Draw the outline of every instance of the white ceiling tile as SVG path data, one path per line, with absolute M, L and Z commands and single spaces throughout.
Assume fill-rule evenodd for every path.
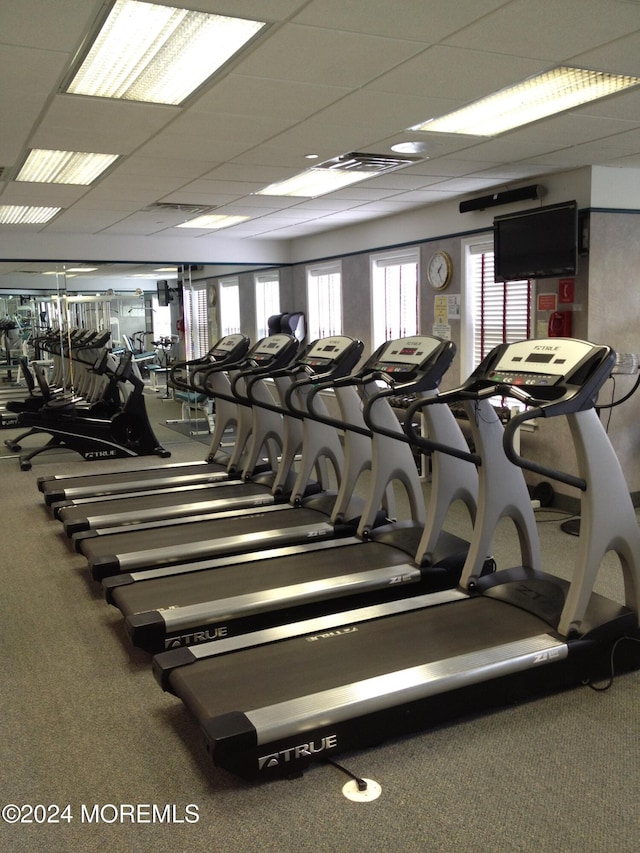
M 238 65 L 237 72 L 275 80 L 279 79 L 315 83 L 322 81 L 325 85 L 343 87 L 355 87 L 365 85 L 370 79 L 404 61 L 422 49 L 420 43 L 326 29 L 319 27 L 308 27 L 289 24 L 280 29 Z
M 396 38 L 433 43 L 500 6 L 504 0 L 458 0 L 454 3 L 449 0 L 402 0 L 402 14 L 399 14 L 398 4 L 390 3 L 386 0 L 315 0 L 303 8 L 294 21 L 298 23 Z
M 460 105 L 524 79 L 547 69 L 546 63 L 530 59 L 483 51 L 476 48 L 460 48 L 438 44 L 404 63 L 399 67 L 379 77 L 368 87 L 375 91 L 417 95 L 425 98 L 425 110 L 411 123 L 416 124 L 435 115 L 440 115 L 451 107 L 444 105 L 444 109 L 438 110 L 437 100 L 445 95 Z M 433 108 L 428 99 L 436 99 Z
M 179 116 L 179 108 L 154 104 L 140 104 L 131 102 L 71 95 L 59 94 L 53 100 L 44 119 L 33 136 L 32 145 L 37 147 L 124 154 L 131 152 Z
M 211 114 L 244 115 L 252 118 L 256 116 L 265 116 L 299 121 L 322 109 L 350 92 L 349 88 L 342 86 L 328 86 L 294 80 L 266 78 L 236 74 L 230 74 L 214 86 L 197 101 L 197 111 Z
M 46 50 L 55 45 L 56 50 L 67 51 L 73 55 L 86 28 L 87 20 L 91 20 L 100 8 L 100 3 L 83 0 L 20 0 L 20 2 L 3 2 L 2 15 L 1 38 L 2 43 L 42 49 Z
M 613 8 L 611 3 L 598 0 L 535 0 L 511 0 L 511 2 L 448 38 L 447 44 L 470 48 L 482 45 L 483 50 L 515 56 L 535 58 L 555 62 L 560 62 L 636 30 L 640 27 L 640 11 L 636 5 L 619 3 Z

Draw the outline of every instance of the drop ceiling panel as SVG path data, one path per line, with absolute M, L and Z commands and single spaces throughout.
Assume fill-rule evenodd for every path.
M 54 99 L 42 123 L 35 133 L 32 142 L 32 147 L 38 147 L 125 154 L 131 152 L 179 116 L 178 108 L 154 104 L 144 104 L 108 99 L 99 99 L 82 96 L 58 94 Z
M 237 72 L 272 79 L 292 80 L 316 84 L 321 81 L 326 85 L 342 87 L 356 87 L 364 85 L 374 77 L 402 62 L 424 48 L 420 43 L 338 31 L 316 27 L 286 25 L 267 39 L 252 53 L 237 66 Z
M 575 57 L 575 63 L 583 67 L 596 68 L 609 72 L 626 74 L 634 76 L 640 76 L 640 33 L 637 29 L 634 33 L 618 39 L 614 42 L 594 50 L 588 51 Z M 636 28 L 640 28 L 640 4 L 637 8 L 637 15 Z
M 183 183 L 201 176 L 211 170 L 213 164 L 207 160 L 195 161 L 188 161 L 184 159 L 175 157 L 154 157 L 137 153 L 126 157 L 117 170 L 118 174 L 123 175 L 148 176 L 154 178 L 158 176 L 170 176 L 174 179 L 178 179 Z
M 439 45 L 430 48 L 397 68 L 380 76 L 368 87 L 375 92 L 387 92 L 437 98 L 447 97 L 456 101 L 455 107 L 543 71 L 548 67 L 547 63 L 498 53 L 487 53 L 474 48 L 463 48 L 444 45 Z M 434 115 L 440 115 L 444 110 L 434 113 L 426 110 L 416 115 L 412 124 L 416 124 Z
M 66 54 L 43 50 L 31 50 L 27 48 L 0 44 L 0 116 L 2 116 L 2 127 L 0 133 L 0 165 L 6 166 L 11 165 L 20 157 L 23 146 L 29 137 L 43 110 L 49 97 L 52 83 L 56 81 L 64 70 L 68 58 Z
M 487 51 L 543 60 L 554 63 L 584 53 L 596 45 L 602 45 L 638 29 L 640 25 L 640 11 L 636 5 L 598 0 L 565 0 L 559 3 L 555 0 L 513 0 L 504 6 L 446 39 L 448 44 L 470 48 L 480 45 Z
M 10 182 L 2 196 L 1 203 L 6 204 L 67 207 L 77 201 L 87 193 L 87 187 L 75 185 L 52 185 L 22 182 Z
M 327 106 L 350 92 L 349 88 L 342 86 L 328 86 L 291 80 L 266 78 L 236 74 L 230 74 L 215 85 L 197 101 L 197 111 L 212 114 L 242 115 L 251 117 L 260 116 L 297 121 L 302 120 Z
M 387 136 L 401 129 L 406 129 L 416 124 L 425 117 L 435 113 L 440 114 L 458 106 L 458 101 L 429 97 L 422 97 L 375 91 L 371 89 L 361 89 L 343 98 L 316 115 L 312 121 L 330 125 L 357 126 L 370 129 L 369 138 L 374 139 Z
M 2 43 L 48 50 L 53 45 L 59 50 L 74 53 L 83 34 L 88 12 L 91 19 L 99 9 L 102 3 L 83 0 L 21 0 L 17 2 L 3 2 L 1 37 Z
M 296 23 L 335 28 L 341 30 L 433 43 L 500 6 L 505 0 L 458 0 L 454 3 L 449 0 L 431 0 L 427 3 L 422 0 L 402 0 L 402 14 L 399 14 L 398 4 L 390 3 L 386 0 L 367 0 L 358 2 L 339 0 L 315 0 L 305 6 L 295 19 Z

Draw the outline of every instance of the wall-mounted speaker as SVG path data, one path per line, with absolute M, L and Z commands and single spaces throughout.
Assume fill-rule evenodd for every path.
M 515 189 L 499 192 L 469 200 L 460 202 L 459 207 L 459 213 L 483 210 L 488 208 L 520 201 L 538 199 L 542 197 L 544 188 L 539 185 L 535 184 Z

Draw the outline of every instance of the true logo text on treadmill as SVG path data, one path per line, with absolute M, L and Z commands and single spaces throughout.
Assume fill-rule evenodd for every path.
M 265 756 L 259 757 L 258 762 L 258 770 L 271 769 L 293 761 L 308 758 L 314 755 L 337 747 L 337 735 L 328 735 L 317 740 L 297 745 Z
M 325 639 L 351 633 L 357 632 L 357 627 L 353 626 L 347 627 L 325 632 L 318 634 L 309 636 L 305 638 L 307 642 L 314 642 L 318 640 Z
M 224 626 L 220 626 L 215 628 L 196 631 L 179 636 L 165 639 L 165 649 L 170 649 L 184 646 L 188 646 L 227 637 L 228 633 L 228 628 Z

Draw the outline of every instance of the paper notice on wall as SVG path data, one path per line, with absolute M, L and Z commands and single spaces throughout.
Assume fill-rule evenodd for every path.
M 447 295 L 448 313 L 448 320 L 460 320 L 461 316 L 461 298 L 459 294 Z
M 444 340 L 451 340 L 451 325 L 446 323 L 434 323 L 432 328 L 432 332 L 433 336 L 440 338 Z
M 434 297 L 434 325 L 444 325 L 448 323 L 448 300 L 446 295 L 438 295 Z
M 436 295 L 434 298 L 434 322 L 437 324 L 447 325 L 451 320 L 460 320 L 461 315 L 460 294 L 453 295 Z

